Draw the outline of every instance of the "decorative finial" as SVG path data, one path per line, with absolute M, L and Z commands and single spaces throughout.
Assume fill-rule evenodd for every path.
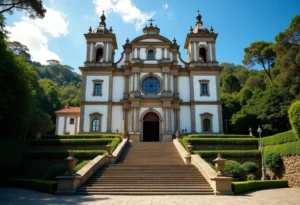
M 100 25 L 102 25 L 106 26 L 105 19 L 106 21 L 106 17 L 104 13 L 104 9 L 103 12 L 103 13 L 100 18 L 101 20 Z
M 193 29 L 191 25 L 190 29 L 190 33 L 193 33 Z
M 114 32 L 113 31 L 112 27 L 110 27 L 109 32 L 110 33 Z
M 173 43 L 174 44 L 176 44 L 176 38 L 174 36 Z
M 203 24 L 203 22 L 201 20 L 202 17 L 200 13 L 199 8 L 197 11 L 198 13 L 196 17 L 197 21 L 197 23 L 199 23 Z
M 128 37 L 127 36 L 126 43 L 127 44 L 130 42 Z
M 89 33 L 93 32 L 92 31 L 91 25 L 89 28 Z
M 210 29 L 210 33 L 214 33 L 213 27 L 211 25 Z
M 151 18 L 152 19 L 147 20 L 150 21 L 150 26 L 152 26 L 152 22 L 155 21 Z

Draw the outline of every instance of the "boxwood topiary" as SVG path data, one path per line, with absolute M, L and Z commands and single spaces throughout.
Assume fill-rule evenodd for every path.
M 254 174 L 256 173 L 258 169 L 258 165 L 254 162 L 246 162 L 242 164 L 242 166 L 246 172 L 250 174 Z
M 243 181 L 247 180 L 247 173 L 243 168 L 239 162 L 233 160 L 229 160 L 225 162 L 225 167 L 223 171 L 225 176 L 232 177 L 233 179 L 233 181 Z
M 295 102 L 290 106 L 290 107 L 288 111 L 289 116 L 289 120 L 292 127 L 298 138 L 299 140 L 300 138 L 300 100 L 299 100 Z

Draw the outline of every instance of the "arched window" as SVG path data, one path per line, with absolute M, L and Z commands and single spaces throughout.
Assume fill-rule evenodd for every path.
M 100 133 L 101 131 L 101 130 L 102 114 L 96 112 L 91 114 L 90 115 L 90 132 L 93 133 L 97 132 Z
M 103 62 L 103 49 L 102 48 L 98 48 L 96 52 L 96 62 Z
M 201 62 L 206 62 L 206 49 L 202 47 L 199 49 L 199 57 Z
M 206 132 L 211 132 L 211 121 L 208 119 L 204 119 L 203 122 L 203 131 Z
M 148 58 L 149 60 L 153 60 L 154 58 L 154 51 L 153 50 L 149 50 L 148 53 Z
M 99 132 L 100 124 L 100 120 L 98 119 L 94 119 L 92 122 L 92 132 Z

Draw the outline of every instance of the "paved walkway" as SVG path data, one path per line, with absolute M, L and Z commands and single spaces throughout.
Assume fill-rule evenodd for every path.
M 50 195 L 30 190 L 13 188 L 0 187 L 0 205 L 33 205 L 37 204 L 50 205 L 73 205 L 77 204 L 84 205 L 125 205 L 228 205 L 278 205 L 300 205 L 300 188 L 292 188 L 278 189 L 258 191 L 236 196 L 64 196 Z

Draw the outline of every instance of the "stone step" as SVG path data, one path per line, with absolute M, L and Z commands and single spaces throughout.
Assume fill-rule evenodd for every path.
M 214 195 L 213 191 L 208 192 L 196 191 L 185 192 L 177 191 L 172 191 L 165 190 L 167 191 L 153 192 L 146 191 L 144 192 L 135 192 L 137 191 L 131 192 L 130 191 L 124 192 L 117 192 L 113 191 L 101 192 L 94 191 L 84 192 L 76 192 L 77 195 L 143 195 L 141 196 L 146 195 Z

